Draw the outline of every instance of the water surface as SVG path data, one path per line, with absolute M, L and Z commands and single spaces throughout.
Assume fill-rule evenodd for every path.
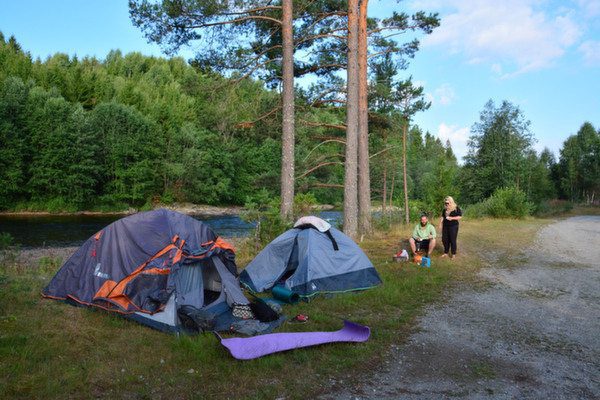
M 25 248 L 46 247 L 78 246 L 101 229 L 124 216 L 120 215 L 46 215 L 42 216 L 22 215 L 13 215 L 9 216 L 3 215 L 0 219 L 0 232 L 7 232 L 12 235 L 15 243 Z M 216 215 L 206 216 L 198 215 L 193 217 L 208 224 L 217 234 L 226 238 L 230 237 L 244 237 L 250 235 L 254 225 L 244 221 L 237 215 Z M 337 226 L 342 214 L 338 211 L 324 211 L 319 214 L 321 218 L 329 221 L 332 225 Z

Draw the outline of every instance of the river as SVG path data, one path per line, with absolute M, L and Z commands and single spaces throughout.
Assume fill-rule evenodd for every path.
M 14 239 L 14 243 L 24 248 L 78 246 L 94 234 L 109 224 L 123 217 L 119 215 L 45 215 L 41 216 L 23 215 L 0 215 L 0 232 L 8 232 Z M 199 215 L 193 217 L 208 224 L 217 234 L 226 238 L 231 237 L 244 237 L 250 235 L 254 227 L 253 225 L 244 221 L 237 215 L 219 215 L 203 216 Z M 330 222 L 333 226 L 338 226 L 342 214 L 338 211 L 324 211 L 317 214 L 322 218 Z

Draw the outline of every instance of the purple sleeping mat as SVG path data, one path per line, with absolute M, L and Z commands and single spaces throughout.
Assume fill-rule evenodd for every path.
M 300 348 L 335 342 L 366 342 L 370 336 L 370 328 L 365 326 L 348 321 L 344 321 L 344 327 L 340 330 L 332 332 L 309 332 L 287 333 L 274 333 L 245 338 L 233 338 L 221 339 L 221 344 L 226 347 L 234 358 L 242 360 L 246 360 L 258 358 L 270 354 Z

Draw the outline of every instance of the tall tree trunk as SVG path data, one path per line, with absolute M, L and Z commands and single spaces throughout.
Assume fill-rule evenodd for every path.
M 353 239 L 357 239 L 358 227 L 358 209 L 357 176 L 358 168 L 357 164 L 358 158 L 357 148 L 358 144 L 358 55 L 358 0 L 348 0 L 348 33 L 347 38 L 348 42 L 347 63 L 347 101 L 345 165 L 344 198 L 344 232 Z
M 390 194 L 388 204 L 390 208 L 390 213 L 394 214 L 393 213 L 393 199 L 395 187 L 395 180 L 397 173 L 396 168 L 396 164 L 395 160 L 392 160 L 392 167 L 391 165 L 392 177 L 391 181 Z
M 407 183 L 407 175 L 406 152 L 407 130 L 408 119 L 404 117 L 403 132 L 403 177 L 404 199 L 405 217 L 405 221 L 407 225 L 410 223 L 409 208 L 408 202 Z
M 395 162 L 392 167 L 392 171 L 393 171 L 392 175 L 390 192 L 389 201 L 388 206 L 389 204 L 390 214 L 389 212 L 390 217 L 389 220 L 392 221 L 394 212 L 393 205 L 393 200 L 395 184 L 396 171 L 396 167 Z
M 292 219 L 294 195 L 294 175 L 295 171 L 294 164 L 295 125 L 294 120 L 294 83 L 293 58 L 294 54 L 293 31 L 293 0 L 283 0 L 282 5 L 283 9 L 282 24 L 283 48 L 282 73 L 282 106 L 283 110 L 282 127 L 282 153 L 281 176 L 281 215 L 284 220 L 288 220 Z
M 368 234 L 371 229 L 371 197 L 370 182 L 368 120 L 368 73 L 367 69 L 368 53 L 367 12 L 368 0 L 361 0 L 359 9 L 358 50 L 358 69 L 359 81 L 358 112 L 359 116 L 358 131 L 358 198 L 359 220 L 359 231 L 361 235 Z
M 386 216 L 385 215 L 386 211 L 387 193 L 387 153 L 385 150 L 382 154 L 383 170 L 382 180 L 383 184 L 382 191 L 382 215 Z M 384 149 L 387 148 L 387 131 L 384 129 L 383 134 Z

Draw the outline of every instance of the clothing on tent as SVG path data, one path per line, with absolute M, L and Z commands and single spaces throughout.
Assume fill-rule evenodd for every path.
M 331 224 L 324 220 L 315 216 L 305 216 L 298 219 L 295 223 L 293 227 L 298 228 L 304 226 L 311 226 L 320 231 L 324 233 L 331 229 Z

